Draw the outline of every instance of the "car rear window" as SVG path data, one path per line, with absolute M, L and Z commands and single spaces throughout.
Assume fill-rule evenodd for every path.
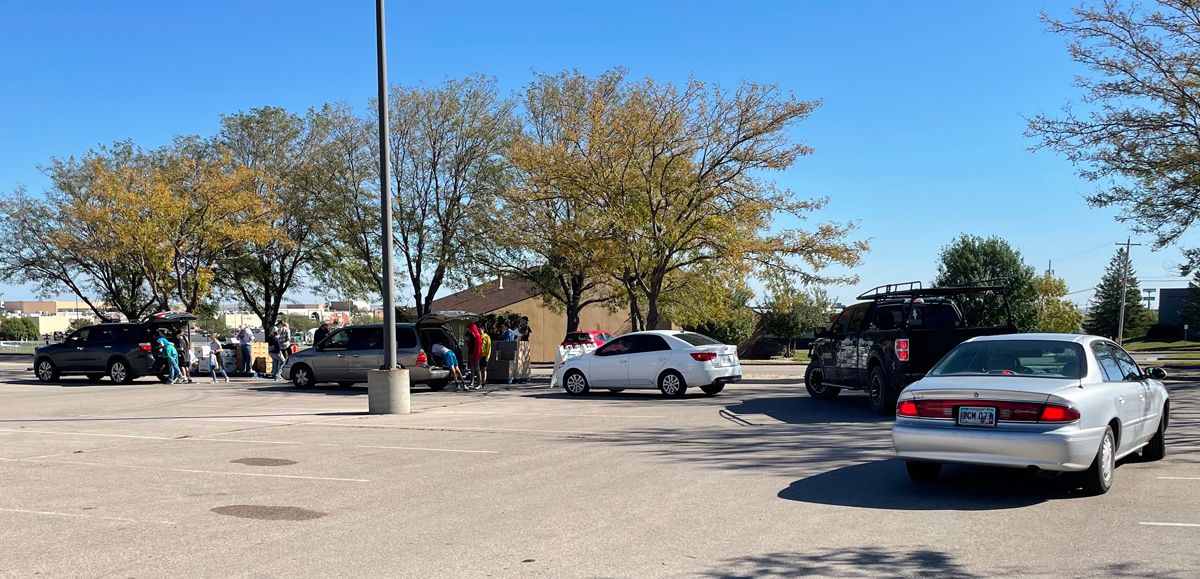
M 592 342 L 592 338 L 591 334 L 584 332 L 574 332 L 567 334 L 564 342 Z
M 723 345 L 722 343 L 714 339 L 704 335 L 696 333 L 682 333 L 675 336 L 693 346 Z
M 988 375 L 1078 379 L 1082 377 L 1086 367 L 1082 346 L 1076 343 L 1044 340 L 986 340 L 960 344 L 942 359 L 928 374 L 934 376 Z

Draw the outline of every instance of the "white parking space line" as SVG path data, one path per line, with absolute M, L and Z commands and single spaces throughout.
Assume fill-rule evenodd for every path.
M 1156 478 L 1160 480 L 1200 480 L 1200 477 L 1179 477 L 1161 476 Z
M 221 416 L 197 416 L 195 417 L 170 417 L 171 421 L 191 420 L 228 422 L 251 423 L 274 424 L 292 424 L 298 421 L 287 421 Z M 120 416 L 100 415 L 86 415 L 79 415 L 80 418 L 113 419 L 126 420 L 159 420 L 162 418 L 156 417 Z M 277 416 L 275 415 L 265 415 L 268 416 Z
M 272 411 L 295 412 L 320 413 L 351 412 L 359 412 L 363 410 L 362 408 L 349 409 L 333 408 L 306 408 L 263 406 L 255 406 L 251 405 L 243 406 L 210 405 L 202 404 L 179 404 L 174 407 L 200 408 L 204 408 L 245 411 Z
M 179 442 L 214 442 L 252 444 L 305 446 L 397 450 L 474 454 L 500 454 L 500 451 L 488 450 L 453 449 L 429 447 L 389 446 L 377 445 L 349 445 L 333 443 L 318 443 L 291 441 L 215 438 L 229 433 L 217 433 L 199 436 L 181 438 L 75 432 L 20 429 L 21 430 L 8 430 L 0 432 L 55 435 L 66 436 L 106 437 L 140 439 Z M 16 460 L 14 459 L 0 459 L 1 460 Z
M 313 480 L 340 482 L 371 482 L 366 479 L 360 479 L 277 474 L 224 471 L 213 471 L 197 469 L 188 469 L 142 465 L 133 465 L 110 463 L 99 463 L 76 461 L 63 461 L 23 459 L 0 458 L 0 462 L 30 463 L 41 464 L 58 464 L 72 466 L 85 466 L 105 468 L 122 468 L 138 470 L 150 470 L 199 474 L 206 474 L 274 478 Z
M 47 516 L 64 517 L 81 518 L 124 522 L 145 523 L 173 525 L 178 523 L 170 521 L 144 520 L 119 517 L 114 517 L 76 513 L 68 513 L 12 508 L 0 508 L 0 512 L 6 512 Z
M 541 417 L 563 417 L 586 418 L 617 418 L 640 419 L 664 419 L 666 416 L 658 415 L 631 415 L 609 414 L 544 413 L 532 412 L 502 412 L 480 411 L 466 411 L 450 410 L 430 409 L 416 412 L 419 414 L 451 414 L 484 415 L 520 416 Z
M 1186 523 L 1179 523 L 1157 522 L 1139 522 L 1140 525 L 1149 526 L 1181 527 L 1200 528 L 1200 524 Z
M 322 422 L 305 422 L 294 425 L 298 427 L 316 426 L 323 427 L 348 428 L 379 429 L 409 430 L 444 431 L 491 432 L 511 432 L 541 434 L 559 434 L 585 436 L 597 434 L 596 432 L 588 431 L 551 430 L 539 429 L 521 429 L 478 427 L 446 426 L 436 425 L 393 426 L 389 425 L 361 425 L 333 424 Z

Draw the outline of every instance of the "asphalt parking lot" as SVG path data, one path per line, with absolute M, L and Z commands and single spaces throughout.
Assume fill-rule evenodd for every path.
M 821 403 L 803 396 L 796 367 L 747 369 L 750 379 L 712 398 L 693 392 L 684 400 L 662 400 L 652 393 L 601 393 L 577 400 L 537 383 L 465 393 L 414 391 L 412 415 L 368 416 L 365 389 L 297 390 L 262 380 L 166 386 L 145 379 L 124 387 L 67 378 L 59 385 L 38 384 L 19 362 L 0 362 L 0 576 L 99 576 L 702 576 L 1116 576 L 1196 577 L 1200 572 L 1200 383 L 1172 382 L 1173 410 L 1166 460 L 1154 464 L 1128 460 L 1118 468 L 1114 489 L 1102 497 L 1081 497 L 1061 481 L 996 470 L 949 468 L 937 485 L 910 483 L 902 464 L 891 457 L 889 422 L 871 415 L 858 395 Z

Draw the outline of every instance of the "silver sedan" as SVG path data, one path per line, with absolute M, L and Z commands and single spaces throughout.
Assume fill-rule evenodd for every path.
M 1139 450 L 1145 460 L 1159 460 L 1165 456 L 1165 436 L 1169 415 L 1169 396 L 1160 381 L 1167 376 L 1161 368 L 1141 369 L 1121 346 L 1101 337 L 1064 334 L 1024 334 L 974 338 L 957 346 L 922 379 L 909 386 L 899 397 L 893 433 L 894 447 L 914 480 L 927 481 L 936 478 L 943 462 L 1021 468 L 1033 471 L 1077 472 L 1083 488 L 1100 495 L 1111 487 L 1116 461 Z

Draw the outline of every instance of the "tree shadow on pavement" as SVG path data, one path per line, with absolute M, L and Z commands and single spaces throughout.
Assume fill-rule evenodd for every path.
M 953 510 L 966 511 L 1020 508 L 1051 500 L 1076 496 L 1070 477 L 1038 478 L 1020 470 L 946 465 L 937 481 L 930 483 L 918 483 L 909 479 L 902 460 L 888 459 L 848 466 L 798 480 L 777 495 L 783 499 L 818 504 L 892 510 Z
M 720 568 L 702 574 L 701 576 L 726 579 L 811 576 L 830 577 L 906 577 L 910 576 L 935 577 L 942 579 L 969 579 L 982 576 L 969 572 L 948 553 L 928 548 L 919 548 L 909 551 L 872 547 L 849 547 L 800 552 L 777 552 L 741 557 L 724 561 Z

